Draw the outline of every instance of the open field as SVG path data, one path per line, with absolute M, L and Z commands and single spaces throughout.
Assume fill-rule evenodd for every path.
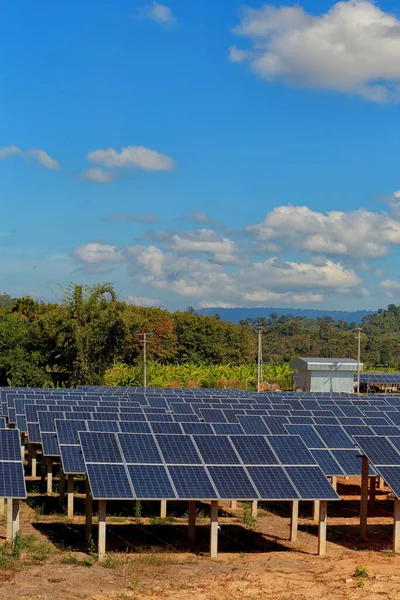
M 196 534 L 196 552 L 189 552 L 187 542 L 187 522 L 184 503 L 168 503 L 168 519 L 157 519 L 159 503 L 143 503 L 142 516 L 132 517 L 133 503 L 113 503 L 107 525 L 107 557 L 101 565 L 95 560 L 95 547 L 88 549 L 85 542 L 84 516 L 68 518 L 58 510 L 58 496 L 44 497 L 37 492 L 36 482 L 28 482 L 29 498 L 21 507 L 21 523 L 20 558 L 13 558 L 6 547 L 0 554 L 0 599 L 48 600 L 57 598 L 102 600 L 115 599 L 154 599 L 235 600 L 350 599 L 356 598 L 381 599 L 394 599 L 400 596 L 400 574 L 396 568 L 400 559 L 392 554 L 392 502 L 386 499 L 389 490 L 378 494 L 376 507 L 369 519 L 369 543 L 359 544 L 359 479 L 339 480 L 339 492 L 344 502 L 329 504 L 327 557 L 317 557 L 317 526 L 312 523 L 312 503 L 300 503 L 298 541 L 289 543 L 289 503 L 261 504 L 256 525 L 244 516 L 242 508 L 232 512 L 228 505 L 221 505 L 218 559 L 209 559 L 209 506 L 200 504 Z M 84 497 L 78 493 L 75 502 L 76 511 L 83 514 Z M 0 537 L 5 540 L 5 518 L 0 523 Z M 354 577 L 355 572 L 364 573 L 365 566 L 368 576 Z

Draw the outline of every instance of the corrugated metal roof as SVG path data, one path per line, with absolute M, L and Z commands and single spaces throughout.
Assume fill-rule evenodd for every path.
M 290 366 L 295 369 L 302 370 L 309 370 L 352 371 L 357 371 L 357 362 L 355 359 L 347 358 L 330 358 L 308 357 L 299 357 L 290 362 Z M 363 363 L 360 363 L 360 370 L 363 370 Z

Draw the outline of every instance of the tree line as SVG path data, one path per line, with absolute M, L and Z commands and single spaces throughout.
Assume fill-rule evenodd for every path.
M 0 385 L 23 386 L 56 386 L 95 385 L 105 383 L 117 383 L 110 374 L 120 372 L 126 380 L 128 369 L 135 368 L 139 374 L 142 357 L 142 332 L 149 332 L 148 359 L 155 375 L 163 367 L 170 373 L 186 372 L 185 384 L 190 379 L 189 366 L 208 368 L 215 384 L 218 372 L 226 382 L 230 373 L 228 366 L 247 377 L 248 370 L 236 368 L 250 365 L 254 368 L 257 358 L 257 327 L 262 326 L 263 360 L 270 365 L 268 373 L 278 373 L 277 364 L 286 365 L 281 372 L 287 377 L 287 363 L 296 356 L 357 357 L 357 341 L 354 329 L 357 324 L 325 318 L 314 319 L 272 314 L 269 319 L 248 319 L 238 324 L 221 321 L 218 314 L 211 316 L 198 315 L 192 307 L 182 311 L 171 312 L 158 308 L 137 307 L 119 300 L 111 282 L 92 286 L 70 284 L 66 289 L 62 301 L 57 303 L 38 302 L 29 297 L 13 298 L 8 294 L 0 294 Z M 381 367 L 398 369 L 400 362 L 400 307 L 392 305 L 364 318 L 362 324 L 362 360 L 374 368 Z M 187 365 L 186 369 L 177 369 L 182 365 Z M 218 371 L 217 366 L 225 367 Z M 135 375 L 137 384 L 139 375 Z

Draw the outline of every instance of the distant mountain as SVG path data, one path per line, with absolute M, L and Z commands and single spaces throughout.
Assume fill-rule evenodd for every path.
M 369 315 L 374 314 L 375 311 L 370 310 L 348 311 L 336 311 L 312 309 L 284 308 L 261 307 L 253 308 L 239 307 L 241 308 L 226 308 L 211 307 L 197 310 L 198 314 L 211 315 L 219 314 L 222 320 L 237 323 L 247 318 L 254 319 L 260 317 L 270 318 L 271 313 L 276 313 L 280 316 L 289 314 L 295 317 L 306 317 L 314 319 L 319 318 L 330 317 L 336 321 L 342 320 L 348 322 L 353 322 L 360 323 L 363 317 Z

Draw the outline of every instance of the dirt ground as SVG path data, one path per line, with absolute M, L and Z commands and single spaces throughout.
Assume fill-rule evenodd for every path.
M 400 557 L 392 554 L 393 503 L 387 495 L 389 491 L 378 493 L 376 506 L 369 519 L 368 542 L 360 544 L 358 540 L 359 524 L 359 487 L 356 480 L 340 480 L 338 490 L 344 501 L 329 504 L 327 557 L 317 557 L 317 527 L 312 520 L 312 503 L 300 503 L 299 538 L 294 544 L 289 542 L 289 503 L 261 505 L 255 529 L 241 508 L 234 512 L 226 504 L 220 511 L 219 553 L 216 559 L 209 559 L 209 507 L 201 504 L 196 533 L 196 552 L 189 551 L 187 544 L 187 521 L 184 514 L 188 507 L 178 503 L 168 503 L 169 519 L 156 519 L 157 503 L 144 504 L 140 516 L 131 503 L 108 506 L 107 537 L 107 559 L 101 564 L 95 560 L 95 547 L 86 547 L 84 518 L 80 515 L 69 519 L 58 510 L 58 496 L 47 498 L 34 491 L 29 494 L 28 503 L 21 504 L 21 527 L 20 556 L 12 557 L 6 545 L 0 552 L 0 600 L 110 599 L 231 600 L 327 600 L 364 598 L 369 600 L 400 599 Z M 84 514 L 83 496 L 76 497 L 76 511 Z M 0 540 L 5 541 L 5 518 L 0 523 Z M 97 531 L 94 525 L 93 535 L 96 540 Z

